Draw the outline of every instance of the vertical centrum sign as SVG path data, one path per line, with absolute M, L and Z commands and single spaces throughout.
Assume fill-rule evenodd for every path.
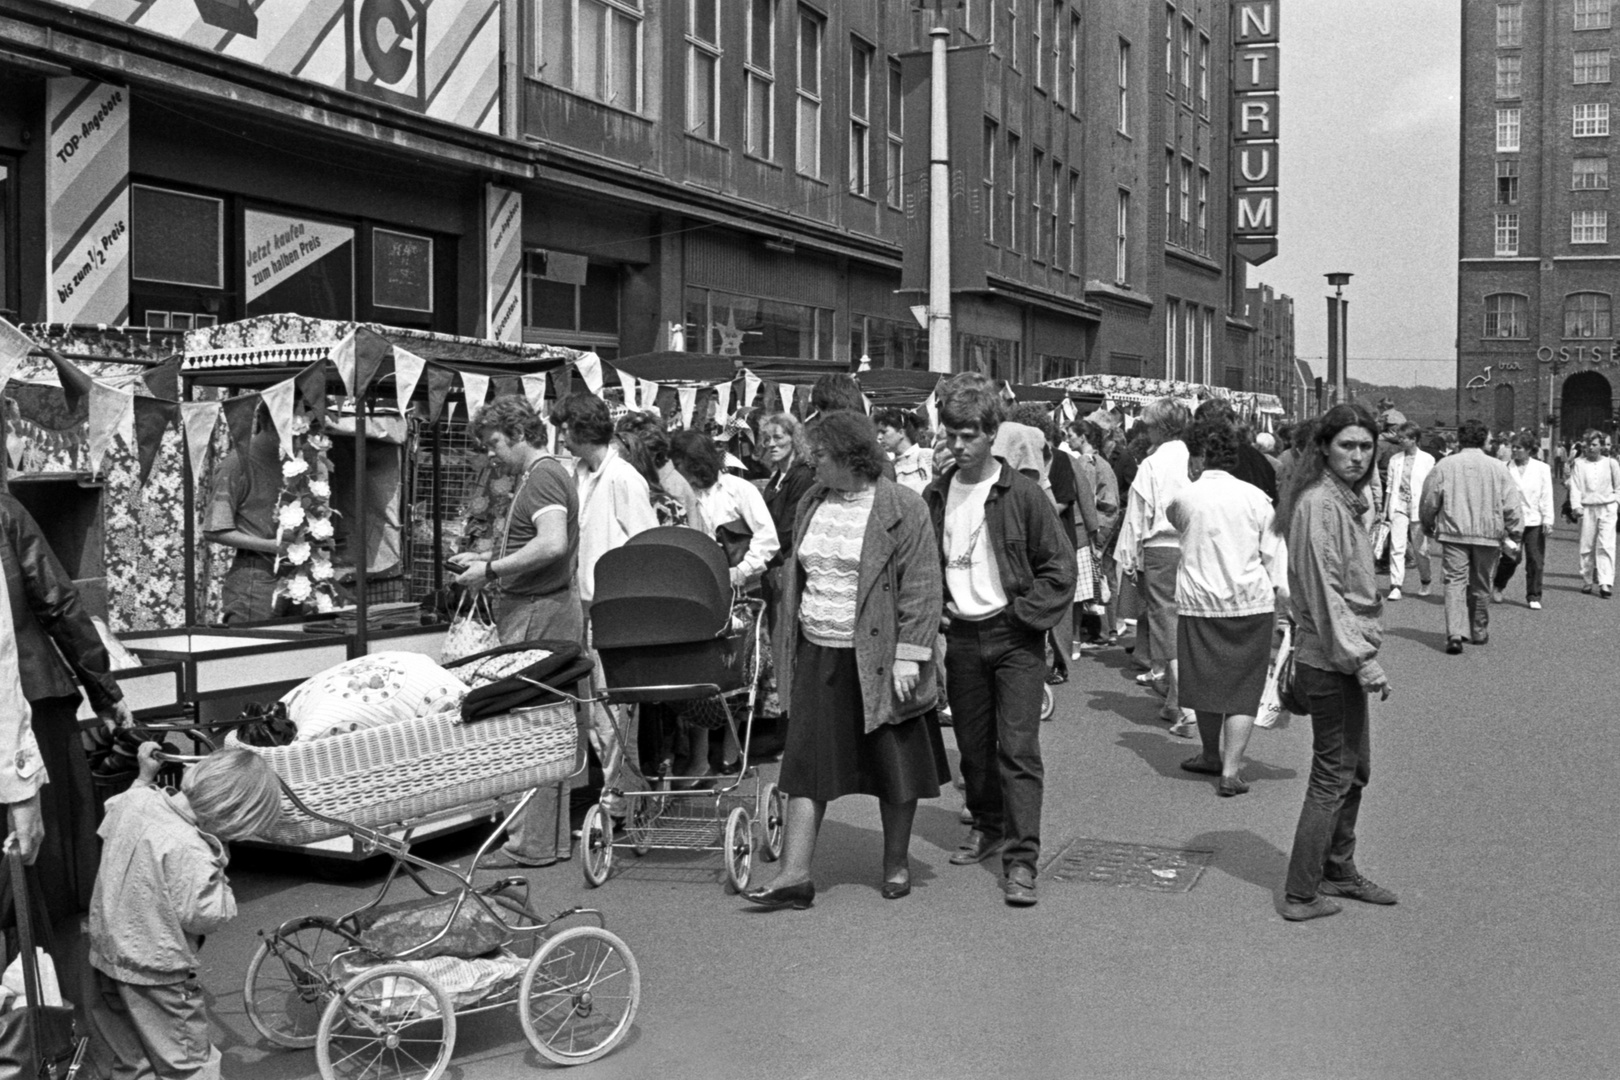
M 1233 209 L 1232 230 L 1236 253 L 1255 266 L 1274 257 L 1277 252 L 1278 219 L 1279 23 L 1278 0 L 1237 0 L 1232 7 L 1233 31 L 1233 71 L 1231 120 Z
M 485 263 L 487 336 L 496 341 L 521 342 L 523 333 L 521 293 L 522 269 L 522 196 L 520 192 L 491 184 L 486 186 L 485 213 Z
M 48 79 L 47 118 L 49 127 L 46 181 L 48 283 L 47 318 L 51 322 L 124 324 L 129 312 L 130 201 L 129 196 L 129 89 L 74 77 Z

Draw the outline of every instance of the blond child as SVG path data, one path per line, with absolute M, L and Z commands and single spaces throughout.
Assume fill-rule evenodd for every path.
M 220 1076 L 220 1055 L 209 1038 L 208 1018 L 197 973 L 197 950 L 203 938 L 236 915 L 236 904 L 224 871 L 229 858 L 225 842 L 261 833 L 280 817 L 280 791 L 274 774 L 259 755 L 237 747 L 213 754 L 188 769 L 178 794 L 152 785 L 158 770 L 157 744 L 148 742 L 139 747 L 140 777 L 129 791 L 108 800 L 102 827 L 103 851 L 89 916 L 91 981 L 88 1008 L 92 1066 L 104 1080 L 141 1080 L 145 1078 L 213 1080 Z

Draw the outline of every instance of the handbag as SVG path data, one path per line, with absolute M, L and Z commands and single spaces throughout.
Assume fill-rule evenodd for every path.
M 726 523 L 718 525 L 715 530 L 715 539 L 723 547 L 729 567 L 735 567 L 741 564 L 748 552 L 752 543 L 753 531 L 745 520 L 738 518 Z
M 37 889 L 30 888 L 29 875 L 18 852 L 6 854 L 23 969 L 26 1007 L 0 1013 L 0 1077 L 28 1078 L 32 1080 L 66 1080 L 77 1072 L 89 1040 L 75 1031 L 75 1009 L 70 1005 L 45 1005 L 41 987 L 33 919 L 38 918 L 46 949 L 52 946 L 50 924 Z
M 490 650 L 500 645 L 498 629 L 490 612 L 487 600 L 481 593 L 468 592 L 463 594 L 442 644 L 440 664 L 444 664 Z

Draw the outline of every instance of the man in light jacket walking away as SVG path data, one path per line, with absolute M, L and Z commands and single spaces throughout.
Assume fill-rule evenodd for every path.
M 1422 432 L 1417 424 L 1407 421 L 1395 429 L 1400 449 L 1389 460 L 1385 513 L 1390 526 L 1389 561 L 1391 584 L 1387 600 L 1400 601 L 1408 567 L 1415 564 L 1418 570 L 1422 596 L 1428 596 L 1431 583 L 1431 561 L 1428 545 L 1419 525 L 1421 497 L 1425 481 L 1435 465 L 1435 457 L 1418 447 Z
M 1553 481 L 1549 466 L 1535 457 L 1535 438 L 1528 434 L 1521 434 L 1513 440 L 1512 455 L 1508 468 L 1520 491 L 1523 528 L 1522 560 L 1525 564 L 1526 599 L 1531 610 L 1541 610 L 1546 530 L 1552 526 L 1554 519 Z M 1501 602 L 1503 592 L 1521 561 L 1504 557 L 1499 562 L 1493 585 L 1492 602 Z
M 1617 506 L 1620 502 L 1620 463 L 1604 454 L 1601 433 L 1590 429 L 1581 437 L 1582 456 L 1573 462 L 1569 476 L 1568 499 L 1572 512 L 1580 523 L 1579 559 L 1583 583 L 1581 592 L 1590 594 L 1595 586 L 1602 598 L 1608 599 L 1613 593 Z
M 1490 585 L 1504 538 L 1509 539 L 1515 555 L 1523 532 L 1519 490 L 1504 464 L 1484 453 L 1489 431 L 1478 419 L 1469 419 L 1458 428 L 1459 452 L 1438 462 L 1423 486 L 1420 510 L 1424 533 L 1441 541 L 1448 654 L 1460 654 L 1465 633 L 1476 646 L 1488 643 Z

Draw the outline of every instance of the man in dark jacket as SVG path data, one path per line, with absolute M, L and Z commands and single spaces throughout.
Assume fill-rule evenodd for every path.
M 955 461 L 924 493 L 941 546 L 949 624 L 946 653 L 947 684 L 973 827 L 962 847 L 949 858 L 954 865 L 970 865 L 1000 853 L 1005 871 L 1004 896 L 1009 905 L 1034 905 L 1044 773 L 1039 742 L 1039 719 L 1045 671 L 1043 639 L 1073 603 L 1076 570 L 1072 546 L 1051 503 L 1039 485 L 992 456 L 993 445 L 1005 408 L 992 382 L 971 372 L 951 378 L 940 388 L 940 419 Z

